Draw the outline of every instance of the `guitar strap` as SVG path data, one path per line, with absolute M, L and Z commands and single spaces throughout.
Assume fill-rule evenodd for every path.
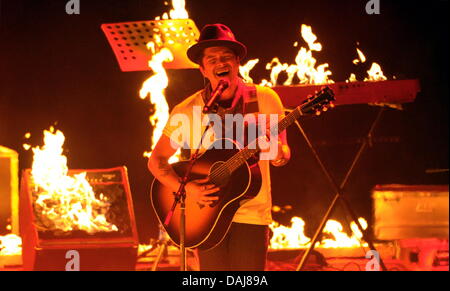
M 243 85 L 245 86 L 243 92 L 243 113 L 244 115 L 252 113 L 256 113 L 259 112 L 259 107 L 256 89 L 256 86 L 252 85 Z

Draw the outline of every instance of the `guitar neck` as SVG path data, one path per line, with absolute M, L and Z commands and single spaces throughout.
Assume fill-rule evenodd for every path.
M 241 166 L 251 157 L 261 151 L 258 141 L 260 137 L 248 145 L 243 149 L 227 161 L 224 166 L 228 168 L 230 172 L 232 172 L 237 169 Z M 300 105 L 299 107 L 292 111 L 280 121 L 274 125 L 270 129 L 271 137 L 276 137 L 287 128 L 292 124 L 302 115 L 303 115 L 302 110 Z M 266 138 L 264 135 L 262 138 Z

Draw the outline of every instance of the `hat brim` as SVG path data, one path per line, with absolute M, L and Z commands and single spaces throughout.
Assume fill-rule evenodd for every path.
M 202 55 L 204 49 L 211 47 L 227 47 L 233 50 L 241 61 L 246 55 L 247 51 L 246 46 L 241 43 L 237 41 L 223 40 L 206 40 L 193 45 L 187 51 L 187 55 L 190 60 L 196 64 L 200 64 Z

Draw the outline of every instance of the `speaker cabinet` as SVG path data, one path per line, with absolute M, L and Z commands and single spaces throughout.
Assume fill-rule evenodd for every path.
M 372 196 L 373 200 L 374 224 L 374 234 L 377 239 L 384 240 L 394 240 L 420 238 L 435 238 L 448 239 L 449 235 L 449 185 L 377 185 L 373 190 Z
M 109 169 L 85 170 L 69 170 L 69 176 L 86 171 L 86 179 L 93 188 L 96 198 L 104 196 L 110 204 L 108 212 L 104 214 L 108 222 L 113 224 L 117 227 L 117 231 L 99 231 L 90 233 L 79 229 L 67 231 L 47 227 L 52 221 L 47 218 L 42 217 L 41 208 L 37 206 L 37 199 L 43 190 L 33 185 L 31 170 L 24 170 L 21 182 L 20 209 L 20 228 L 23 244 L 23 265 L 25 270 L 135 270 L 138 244 L 138 238 L 131 194 L 125 166 Z

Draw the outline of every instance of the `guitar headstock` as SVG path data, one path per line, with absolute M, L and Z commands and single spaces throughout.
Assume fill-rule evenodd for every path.
M 334 107 L 333 101 L 335 100 L 334 93 L 328 86 L 324 87 L 313 95 L 308 97 L 299 107 L 303 115 L 304 114 L 313 114 L 320 115 L 320 113 L 326 111 L 330 108 Z

